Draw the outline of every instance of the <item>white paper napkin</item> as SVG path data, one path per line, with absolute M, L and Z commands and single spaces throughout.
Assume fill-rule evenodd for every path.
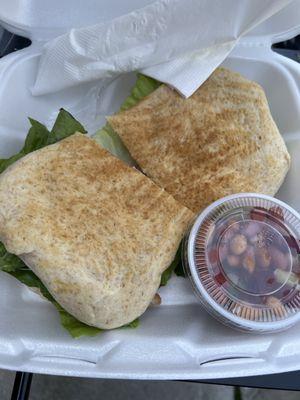
M 220 63 L 226 58 L 241 36 L 289 4 L 292 0 L 159 0 L 145 7 L 107 22 L 79 29 L 75 29 L 47 43 L 44 48 L 40 61 L 36 81 L 32 90 L 34 96 L 53 92 L 85 82 L 102 79 L 112 78 L 121 73 L 138 70 L 172 86 L 186 97 L 190 96 L 207 78 Z

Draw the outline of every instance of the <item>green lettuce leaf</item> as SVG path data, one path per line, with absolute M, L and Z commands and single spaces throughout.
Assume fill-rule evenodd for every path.
M 78 338 L 82 336 L 94 336 L 100 333 L 102 330 L 98 328 L 85 324 L 82 322 L 78 320 L 61 307 L 57 302 L 52 303 L 54 304 L 58 311 L 60 316 L 60 320 L 63 327 L 70 333 L 73 338 Z
M 16 161 L 29 153 L 51 144 L 55 143 L 73 134 L 77 131 L 85 134 L 86 132 L 82 125 L 69 113 L 61 108 L 51 132 L 41 123 L 31 118 L 29 118 L 31 126 L 25 140 L 24 147 L 16 154 L 7 159 L 0 159 L 0 174 L 8 167 Z
M 136 164 L 119 136 L 108 123 L 102 128 L 98 131 L 92 136 L 95 141 L 107 150 L 112 154 L 123 161 L 130 166 L 136 166 Z
M 134 86 L 131 91 L 130 95 L 125 99 L 120 108 L 120 112 L 128 109 L 134 106 L 147 96 L 157 89 L 162 83 L 154 79 L 139 73 L 138 75 L 137 73 L 137 80 Z
M 132 322 L 128 324 L 123 326 L 123 328 L 137 328 L 139 325 L 139 318 L 136 318 L 136 319 L 132 321 Z
M 182 257 L 180 257 L 180 261 L 175 268 L 174 271 L 176 275 L 182 277 L 186 277 L 186 275 L 184 271 L 182 259 Z
M 161 281 L 160 286 L 165 286 L 168 282 L 171 277 L 172 274 L 176 269 L 181 262 L 181 246 L 179 246 L 179 247 L 176 254 L 174 259 L 170 266 L 164 271 L 161 277 Z
M 7 252 L 4 245 L 0 241 L 0 270 L 10 273 L 12 273 L 22 269 L 24 266 L 24 264 L 22 260 L 16 256 L 12 254 Z
M 25 143 L 23 148 L 20 152 L 19 154 L 23 155 L 24 154 L 25 155 L 31 152 L 39 149 L 47 145 L 48 140 L 50 133 L 46 127 L 42 124 L 35 120 L 31 118 L 29 118 L 30 123 L 31 127 L 25 140 Z
M 160 286 L 165 286 L 168 282 L 171 277 L 173 272 L 178 276 L 183 277 L 185 277 L 185 275 L 182 260 L 182 244 L 181 242 L 178 249 L 174 259 L 170 266 L 164 271 L 161 277 L 161 281 Z
M 119 136 L 107 122 L 104 127 L 100 129 L 92 136 L 94 140 L 114 155 L 126 163 L 131 166 L 136 166 L 136 162 L 134 161 L 126 147 Z M 159 87 L 161 83 L 149 77 L 140 74 L 137 75 L 137 80 L 129 96 L 125 99 L 120 108 L 120 111 L 126 110 L 132 107 L 142 100 L 145 97 L 151 93 Z
M 88 132 L 85 129 L 70 113 L 61 108 L 59 113 L 54 124 L 47 144 L 55 143 L 77 132 L 84 133 L 84 134 Z
M 49 133 L 45 126 L 32 119 L 29 119 L 31 126 L 25 141 L 24 147 L 16 154 L 7 159 L 0 159 L 0 174 L 13 163 L 32 151 L 36 150 L 44 146 L 47 140 Z

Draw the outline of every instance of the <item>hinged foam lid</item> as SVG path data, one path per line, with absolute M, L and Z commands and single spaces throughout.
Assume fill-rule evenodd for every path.
M 153 2 L 153 0 L 87 0 L 83 1 L 67 0 L 53 0 L 49 1 L 31 0 L 0 0 L 0 23 L 4 21 L 4 26 L 11 31 L 36 40 L 46 40 L 60 35 L 72 28 L 85 26 L 109 20 L 134 10 L 145 6 Z
M 283 40 L 286 40 L 295 36 L 300 32 L 300 0 L 294 0 L 287 7 L 270 18 L 252 30 L 242 39 L 250 43 L 259 41 L 261 42 L 272 43 L 279 42 Z
M 0 20 L 9 30 L 36 40 L 47 40 L 57 36 L 67 31 L 73 27 L 79 27 L 94 24 L 103 21 L 109 20 L 138 8 L 140 8 L 155 1 L 153 0 L 87 0 L 83 2 L 71 0 L 53 0 L 50 2 L 46 2 L 38 0 L 0 0 Z M 292 37 L 300 28 L 300 0 L 294 0 L 289 6 L 257 27 L 244 37 L 243 41 L 251 42 L 255 42 L 259 41 L 268 43 Z

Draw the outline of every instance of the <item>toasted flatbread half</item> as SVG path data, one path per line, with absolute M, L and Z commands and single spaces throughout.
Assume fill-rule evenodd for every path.
M 108 122 L 120 136 L 133 157 L 141 168 L 155 183 L 164 188 L 177 200 L 195 212 L 198 212 L 213 201 L 226 195 L 241 192 L 255 192 L 273 195 L 277 192 L 289 168 L 290 158 L 283 140 L 271 115 L 264 91 L 257 83 L 250 81 L 239 74 L 224 68 L 218 68 L 198 90 L 189 99 L 184 99 L 175 91 L 163 85 L 135 106 L 108 118 Z
M 162 273 L 171 263 L 193 214 L 140 172 L 127 166 L 86 136 L 78 133 L 60 142 L 29 154 L 8 168 L 0 177 L 0 238 L 9 252 L 16 254 L 27 264 L 42 281 L 56 300 L 70 313 L 87 324 L 101 328 L 114 328 L 129 323 L 145 311 L 158 289 Z

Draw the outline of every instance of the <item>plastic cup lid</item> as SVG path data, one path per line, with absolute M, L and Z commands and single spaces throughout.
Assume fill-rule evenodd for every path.
M 188 243 L 188 259 L 191 276 L 194 286 L 204 302 L 224 319 L 249 329 L 264 330 L 267 326 L 269 330 L 279 330 L 291 324 L 291 319 L 295 320 L 299 319 L 300 301 L 300 268 L 299 259 L 300 217 L 298 213 L 286 204 L 272 197 L 248 193 L 229 196 L 215 202 L 200 214 L 191 231 Z

